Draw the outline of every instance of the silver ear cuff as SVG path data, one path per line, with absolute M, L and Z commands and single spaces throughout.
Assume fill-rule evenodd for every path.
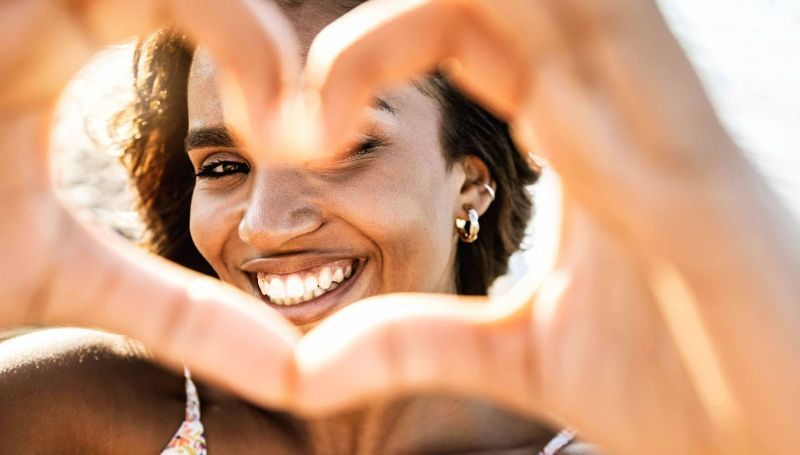
M 495 189 L 491 187 L 488 183 L 484 183 L 483 186 L 489 194 L 492 200 L 494 200 L 496 196 L 496 194 Z

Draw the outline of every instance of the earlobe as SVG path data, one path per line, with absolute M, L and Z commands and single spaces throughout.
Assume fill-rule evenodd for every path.
M 455 209 L 455 226 L 460 240 L 466 243 L 472 243 L 477 240 L 480 228 L 479 217 L 487 211 L 496 196 L 496 188 L 488 168 L 484 162 L 476 156 L 468 156 L 459 163 L 463 169 L 464 180 L 458 198 L 458 205 Z

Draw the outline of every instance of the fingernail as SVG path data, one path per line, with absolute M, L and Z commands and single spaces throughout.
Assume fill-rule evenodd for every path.
M 450 57 L 443 60 L 439 65 L 440 70 L 451 80 L 455 80 L 459 78 L 463 72 L 463 66 L 459 60 L 455 58 Z
M 310 92 L 302 92 L 285 100 L 281 105 L 279 114 L 269 129 L 277 140 L 277 151 L 281 160 L 290 162 L 307 161 L 320 157 L 324 152 L 322 145 L 322 127 L 319 98 Z
M 325 144 L 330 154 L 335 154 L 344 152 L 353 142 L 360 130 L 361 124 L 357 116 L 351 114 L 344 108 L 345 102 L 338 103 L 330 102 L 324 106 L 321 118 Z M 360 104 L 352 101 L 350 101 L 351 106 L 360 106 Z M 353 121 L 354 116 L 357 121 Z

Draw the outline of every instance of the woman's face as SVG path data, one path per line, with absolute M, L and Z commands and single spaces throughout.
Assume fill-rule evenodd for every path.
M 372 295 L 403 291 L 426 292 L 454 292 L 455 216 L 465 216 L 463 207 L 469 184 L 463 164 L 447 167 L 439 139 L 440 111 L 437 102 L 410 85 L 384 92 L 372 108 L 366 109 L 362 143 L 348 156 L 333 161 L 288 166 L 251 154 L 230 139 L 216 88 L 216 66 L 207 54 L 199 50 L 192 65 L 188 89 L 189 121 L 187 152 L 198 175 L 192 199 L 190 227 L 194 243 L 222 280 L 260 297 L 296 324 L 308 327 L 345 305 Z M 284 10 L 294 24 L 304 49 L 320 29 L 346 11 L 335 2 L 307 0 L 301 5 Z

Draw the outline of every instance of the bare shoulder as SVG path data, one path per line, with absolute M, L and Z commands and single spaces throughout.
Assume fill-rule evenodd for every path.
M 72 365 L 76 359 L 80 365 L 86 356 L 101 357 L 108 360 L 121 360 L 147 357 L 146 350 L 140 345 L 122 336 L 89 329 L 69 328 L 50 328 L 30 331 L 11 337 L 0 342 L 0 375 L 14 375 L 18 370 L 45 368 L 49 366 L 59 366 Z
M 181 376 L 150 363 L 146 352 L 140 345 L 122 336 L 84 329 L 63 328 L 39 330 L 0 342 L 0 438 L 5 448 L 15 453 L 81 451 L 85 453 L 99 452 L 109 449 L 111 444 L 120 444 L 129 450 L 135 448 L 157 453 L 169 439 L 176 423 L 181 421 L 183 412 L 183 382 Z
M 185 409 L 185 381 L 181 373 L 166 370 L 151 361 L 145 349 L 133 340 L 117 335 L 82 329 L 47 329 L 19 336 L 0 342 L 0 438 L 4 453 L 26 454 L 31 453 L 105 453 L 147 454 L 160 453 L 183 421 Z M 196 380 L 202 408 L 202 419 L 210 450 L 222 453 L 305 453 L 303 422 L 286 414 L 259 409 L 223 391 Z

